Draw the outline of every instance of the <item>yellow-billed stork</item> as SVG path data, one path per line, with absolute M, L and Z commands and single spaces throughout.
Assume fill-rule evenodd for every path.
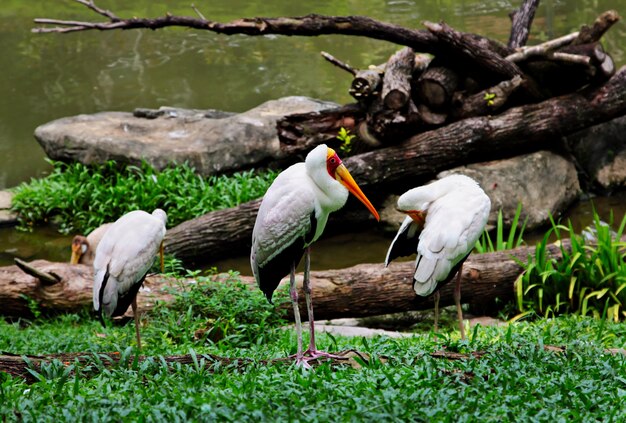
M 308 360 L 329 355 L 316 349 L 315 343 L 313 310 L 309 277 L 310 267 L 310 245 L 318 239 L 323 232 L 330 213 L 339 209 L 346 203 L 349 192 L 356 196 L 379 221 L 379 215 L 371 203 L 361 190 L 334 150 L 324 145 L 319 145 L 309 153 L 304 161 L 291 166 L 279 174 L 264 196 L 259 209 L 252 235 L 251 266 L 258 285 L 270 302 L 274 291 L 283 277 L 290 274 L 290 294 L 293 307 L 298 341 L 297 352 L 297 362 L 306 365 Z M 303 287 L 306 299 L 310 332 L 310 341 L 308 351 L 302 352 L 302 331 L 295 284 L 295 269 L 304 254 L 305 260 Z
M 158 252 L 160 252 L 161 266 L 163 271 L 163 239 L 166 232 L 167 215 L 162 209 L 155 209 L 152 214 L 139 210 L 132 211 L 124 215 L 112 224 L 105 233 L 96 250 L 94 262 L 94 273 L 93 300 L 94 308 L 103 323 L 102 314 L 111 317 L 123 315 L 131 304 L 134 315 L 138 348 L 141 348 L 139 329 L 139 319 L 136 300 L 136 295 L 153 263 Z
M 385 262 L 386 267 L 394 258 L 417 253 L 413 283 L 416 295 L 427 296 L 435 291 L 435 331 L 437 327 L 439 294 L 439 289 L 457 274 L 454 295 L 462 339 L 465 335 L 460 300 L 460 283 L 463 263 L 469 255 L 485 227 L 490 211 L 491 203 L 489 198 L 475 181 L 467 176 L 454 174 L 443 178 L 427 185 L 411 189 L 399 197 L 397 204 L 398 210 L 407 214 L 388 250 Z

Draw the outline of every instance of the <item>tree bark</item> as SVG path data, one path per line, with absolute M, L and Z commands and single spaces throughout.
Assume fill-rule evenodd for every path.
M 525 0 L 518 10 L 515 11 L 510 15 L 512 20 L 512 27 L 508 45 L 508 47 L 514 49 L 525 45 L 527 41 L 536 10 L 539 4 L 539 0 Z
M 610 10 L 601 14 L 590 27 L 586 25 L 582 27 L 577 38 L 572 43 L 572 45 L 585 44 L 598 42 L 605 32 L 613 26 L 620 18 L 618 14 L 615 10 Z
M 438 24 L 426 21 L 425 25 L 427 29 L 437 37 L 442 44 L 446 46 L 448 50 L 448 61 L 450 56 L 461 58 L 464 64 L 470 66 L 475 73 L 479 73 L 479 69 L 485 71 L 493 81 L 495 83 L 505 79 L 510 79 L 517 75 L 524 76 L 521 70 L 513 63 L 505 59 L 487 46 L 479 44 L 474 38 L 455 30 L 444 23 Z
M 511 80 L 501 82 L 495 86 L 465 98 L 453 99 L 452 115 L 456 119 L 461 119 L 473 116 L 482 116 L 495 113 L 507 102 L 509 98 L 517 89 L 521 84 L 523 80 L 519 77 L 515 77 Z
M 365 119 L 365 112 L 358 104 L 351 104 L 334 109 L 322 111 L 289 115 L 277 122 L 277 131 L 281 144 L 281 149 L 290 156 L 297 155 L 305 156 L 308 151 L 320 144 L 324 143 L 334 148 L 340 144 L 336 136 L 342 127 L 354 133 L 357 124 Z
M 329 319 L 344 317 L 361 317 L 432 308 L 433 304 L 430 298 L 417 296 L 412 288 L 413 261 L 393 263 L 386 269 L 382 263 L 358 265 L 347 269 L 319 271 L 312 272 L 311 277 L 316 318 Z M 0 314 L 9 317 L 31 317 L 36 310 L 44 314 L 69 313 L 91 308 L 92 300 L 93 272 L 91 266 L 48 262 L 44 260 L 33 261 L 30 266 L 59 275 L 61 281 L 54 285 L 46 285 L 14 266 L 0 267 Z M 525 261 L 529 255 L 534 255 L 534 247 L 521 247 L 514 250 L 470 256 L 463 266 L 462 281 L 464 303 L 490 303 L 498 299 L 507 301 L 513 298 L 514 282 L 523 269 L 512 257 Z M 193 279 L 174 279 L 157 275 L 146 277 L 144 284 L 148 289 L 140 290 L 137 297 L 139 308 L 142 313 L 151 310 L 157 302 L 169 303 L 175 299 L 171 292 L 178 286 L 192 283 Z M 453 283 L 442 287 L 440 305 L 453 305 Z M 298 274 L 297 279 L 301 309 L 306 310 L 302 288 L 302 275 Z M 277 305 L 290 319 L 293 315 L 289 300 Z M 551 244 L 548 249 L 550 257 L 560 258 L 560 248 Z M 256 284 L 253 277 L 240 276 L 241 280 L 251 288 L 256 290 Z M 227 283 L 231 279 L 227 274 L 216 275 L 216 280 Z M 288 288 L 288 277 L 280 283 L 284 290 Z M 570 249 L 569 240 L 563 240 L 563 248 Z M 129 309 L 127 316 L 132 315 Z
M 382 71 L 374 69 L 368 69 L 364 70 L 361 70 L 356 73 L 349 90 L 350 95 L 359 101 L 367 101 L 377 95 L 382 79 L 381 77 Z
M 429 109 L 438 110 L 442 110 L 448 106 L 455 91 L 456 91 L 459 81 L 458 75 L 452 69 L 445 67 L 439 66 L 437 67 L 431 67 L 424 72 L 417 83 L 417 96 Z
M 60 279 L 56 284 L 49 284 L 23 271 L 17 265 L 0 267 L 0 315 L 11 317 L 32 317 L 36 312 L 48 315 L 59 313 L 71 313 L 92 308 L 93 267 L 85 265 L 72 265 L 65 263 L 49 262 L 45 260 L 37 260 L 29 263 L 29 266 L 45 272 L 57 275 Z M 174 279 L 156 275 L 147 277 L 143 286 L 149 288 L 140 290 L 138 298 L 139 311 L 147 311 L 153 308 L 157 301 L 170 301 L 174 298 L 167 290 L 175 285 Z
M 392 110 L 398 110 L 404 107 L 407 103 L 411 96 L 411 78 L 413 71 L 415 59 L 415 54 L 411 48 L 406 47 L 391 56 L 385 68 L 383 80 L 382 95 L 383 101 L 386 107 Z

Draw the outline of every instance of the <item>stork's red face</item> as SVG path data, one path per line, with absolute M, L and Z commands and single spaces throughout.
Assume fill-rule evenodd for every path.
M 341 164 L 342 166 L 342 162 L 341 160 L 336 153 L 332 148 L 328 148 L 326 164 L 327 166 L 327 170 L 330 176 L 336 179 L 336 178 L 335 174 L 337 169 Z
M 329 175 L 339 182 L 361 201 L 377 220 L 380 220 L 379 214 L 357 184 L 345 166 L 332 148 L 328 148 L 326 164 Z

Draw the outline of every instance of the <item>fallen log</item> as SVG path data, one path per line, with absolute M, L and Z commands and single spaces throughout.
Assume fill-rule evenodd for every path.
M 38 374 L 42 372 L 42 366 L 56 363 L 63 368 L 69 369 L 67 376 L 72 377 L 78 370 L 84 378 L 98 373 L 107 368 L 118 367 L 122 363 L 129 368 L 150 359 L 155 362 L 164 363 L 168 366 L 179 365 L 203 365 L 210 374 L 217 369 L 230 369 L 234 371 L 241 371 L 252 365 L 284 364 L 290 365 L 295 361 L 290 357 L 283 357 L 265 360 L 255 360 L 245 357 L 225 357 L 207 353 L 163 356 L 156 357 L 128 355 L 123 356 L 118 352 L 97 353 L 92 352 L 63 353 L 40 355 L 21 355 L 8 352 L 0 352 L 0 373 L 6 373 L 14 377 L 22 378 L 28 383 L 33 383 L 41 380 Z M 334 353 L 334 357 L 327 359 L 321 358 L 307 362 L 314 366 L 329 361 L 334 366 L 343 366 L 348 365 L 354 368 L 360 368 L 363 361 L 367 362 L 370 356 L 366 353 L 351 349 Z M 459 359 L 457 355 L 446 356 L 439 353 L 433 353 L 433 358 Z M 378 357 L 381 362 L 387 362 L 386 357 Z
M 521 77 L 515 77 L 508 81 L 503 81 L 495 86 L 466 97 L 453 98 L 452 116 L 456 118 L 466 118 L 472 116 L 481 116 L 491 114 L 498 111 L 508 100 L 509 98 L 522 83 Z
M 300 155 L 304 157 L 306 153 L 319 144 L 324 143 L 335 148 L 338 144 L 337 134 L 342 127 L 353 132 L 358 122 L 363 121 L 365 117 L 365 112 L 358 104 L 350 104 L 323 112 L 298 113 L 289 115 L 288 119 L 281 119 L 277 121 L 276 129 L 281 142 L 280 148 L 287 155 Z
M 458 121 L 437 129 L 419 134 L 399 144 L 346 158 L 345 163 L 355 179 L 375 205 L 390 191 L 401 192 L 433 177 L 436 173 L 456 166 L 508 157 L 525 152 L 542 150 L 557 146 L 563 136 L 626 114 L 626 67 L 622 67 L 606 84 L 600 87 L 547 100 L 541 103 L 516 107 L 495 116 L 474 117 Z M 234 208 L 210 213 L 170 229 L 166 235 L 166 251 L 184 261 L 215 259 L 236 253 L 244 253 L 249 246 L 253 226 L 260 201 L 256 200 Z M 329 225 L 336 224 L 346 216 L 339 212 L 331 215 Z M 291 154 L 307 151 L 294 145 Z M 372 222 L 371 218 L 361 218 L 360 223 Z M 346 208 L 350 211 L 350 204 L 357 204 L 350 201 Z
M 316 271 L 311 273 L 316 318 L 329 319 L 344 317 L 361 317 L 432 308 L 433 304 L 430 298 L 420 297 L 415 294 L 412 287 L 413 261 L 393 263 L 386 269 L 382 263 L 362 264 L 347 269 Z M 28 264 L 44 272 L 54 272 L 62 279 L 54 285 L 46 285 L 34 277 L 23 272 L 16 266 L 0 267 L 0 314 L 9 317 L 31 317 L 35 309 L 44 314 L 71 313 L 91 308 L 92 300 L 93 272 L 91 266 L 48 262 L 44 260 L 38 260 Z M 524 262 L 529 255 L 534 255 L 534 247 L 522 247 L 513 250 L 476 255 L 471 255 L 464 265 L 462 274 L 463 302 L 475 305 L 490 304 L 498 300 L 507 301 L 513 298 L 514 282 L 523 269 L 513 257 Z M 170 303 L 175 299 L 171 291 L 194 285 L 194 279 L 175 279 L 153 274 L 147 278 L 137 297 L 139 308 L 142 312 L 150 311 L 158 302 Z M 453 305 L 453 285 L 449 284 L 441 289 L 441 306 Z M 277 303 L 277 308 L 292 318 L 291 304 L 286 300 L 282 303 Z M 302 275 L 298 273 L 297 278 L 301 308 L 306 309 L 302 287 Z M 548 250 L 551 257 L 558 259 L 561 255 L 560 247 L 551 244 Z M 253 277 L 240 276 L 240 280 L 252 289 L 256 289 Z M 231 275 L 221 274 L 214 278 L 217 282 L 232 283 Z M 286 290 L 288 286 L 288 277 L 281 282 L 282 289 Z M 563 248 L 570 249 L 569 240 L 563 240 Z
M 44 260 L 37 260 L 27 264 L 31 268 L 36 269 L 43 274 L 55 274 L 59 279 L 56 283 L 52 284 L 29 273 L 24 272 L 18 265 L 0 267 L 0 315 L 8 317 L 25 317 L 29 318 L 38 313 L 48 315 L 78 312 L 92 307 L 93 267 L 88 265 L 51 262 Z M 174 300 L 169 289 L 179 283 L 174 279 L 161 276 L 148 276 L 138 296 L 138 305 L 141 312 L 151 310 L 158 300 L 168 302 Z
M 432 109 L 440 110 L 448 105 L 453 95 L 457 88 L 459 81 L 458 75 L 450 68 L 439 66 L 429 67 L 421 76 L 417 83 L 417 96 L 425 105 Z
M 406 47 L 392 55 L 386 65 L 383 79 L 382 96 L 383 102 L 388 109 L 397 110 L 403 108 L 409 100 L 411 96 L 411 77 L 413 72 L 415 59 L 415 54 L 411 48 Z

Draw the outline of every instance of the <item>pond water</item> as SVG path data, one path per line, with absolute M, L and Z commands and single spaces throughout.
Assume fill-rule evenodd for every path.
M 322 49 L 358 68 L 384 62 L 398 47 L 386 42 L 348 36 L 292 37 L 269 36 L 257 37 L 216 35 L 206 31 L 182 30 L 87 32 L 67 34 L 36 34 L 31 32 L 34 17 L 91 20 L 99 18 L 79 4 L 69 0 L 3 0 L 0 10 L 0 145 L 0 190 L 45 174 L 50 168 L 41 149 L 32 136 L 37 125 L 65 116 L 109 110 L 130 111 L 137 107 L 157 108 L 163 105 L 190 108 L 212 108 L 238 112 L 249 109 L 267 100 L 289 95 L 303 95 L 343 103 L 352 102 L 347 91 L 351 75 L 327 63 L 319 54 Z M 509 12 L 519 6 L 521 1 L 479 1 L 459 0 L 420 2 L 416 0 L 278 1 L 251 2 L 236 0 L 214 0 L 196 3 L 205 17 L 218 21 L 229 21 L 240 17 L 305 15 L 311 13 L 338 15 L 360 14 L 405 26 L 419 28 L 424 20 L 448 22 L 454 28 L 506 41 L 510 27 Z M 567 33 L 593 21 L 601 11 L 613 9 L 626 14 L 626 1 L 550 0 L 542 2 L 534 21 L 531 42 Z M 67 244 L 69 237 L 59 236 L 52 228 L 43 228 L 32 234 L 17 233 L 9 229 L 0 229 L 0 265 L 10 262 L 13 256 L 59 260 L 65 256 L 58 247 Z M 193 15 L 189 0 L 150 1 L 98 0 L 97 4 L 122 16 L 160 16 L 166 13 Z M 626 63 L 626 27 L 622 21 L 604 37 L 605 49 L 611 53 L 618 66 Z M 336 242 L 341 245 L 353 241 L 343 236 Z M 389 241 L 385 235 L 381 246 Z M 376 244 L 367 238 L 368 245 Z

